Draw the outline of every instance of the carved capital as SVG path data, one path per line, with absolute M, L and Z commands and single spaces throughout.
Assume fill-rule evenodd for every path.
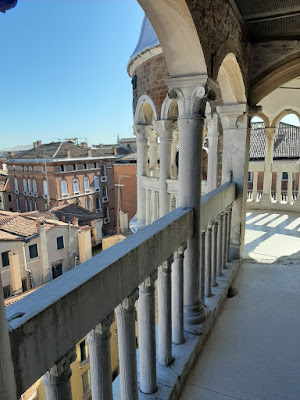
M 159 121 L 154 121 L 153 124 L 154 127 L 156 131 L 157 131 L 160 138 L 160 141 L 171 141 L 172 139 L 173 130 L 174 122 L 173 120 L 161 120 Z
M 155 282 L 157 278 L 156 273 L 155 275 L 151 275 L 151 276 L 146 278 L 146 280 L 139 285 L 139 292 L 142 293 L 150 293 L 154 291 L 155 289 Z
M 118 305 L 115 309 L 115 313 L 119 315 L 121 315 L 134 312 L 135 310 L 135 302 L 137 301 L 138 297 L 138 289 L 136 289 L 131 295 L 123 300 L 121 304 Z
M 264 130 L 266 137 L 266 139 L 270 141 L 274 140 L 274 139 L 276 132 L 276 128 L 274 127 L 265 127 Z
M 236 129 L 240 127 L 239 124 L 239 118 L 244 115 L 247 111 L 247 105 L 244 103 L 237 103 L 239 104 L 227 105 L 217 106 L 217 111 L 219 115 L 224 129 Z
M 92 330 L 88 333 L 87 338 L 87 343 L 90 344 L 95 344 L 100 345 L 104 342 L 110 339 L 111 334 L 110 331 L 111 324 L 113 323 L 114 319 L 114 315 L 115 314 L 111 313 L 100 323 Z
M 133 133 L 136 137 L 136 140 L 139 141 L 147 141 L 147 131 L 146 129 L 147 125 L 133 125 Z
M 60 384 L 60 382 L 65 382 L 69 380 L 72 374 L 72 371 L 70 365 L 72 363 L 76 360 L 77 356 L 76 355 L 76 349 L 74 348 L 59 360 L 55 364 L 50 370 L 45 373 L 42 379 L 44 386 L 56 386 Z

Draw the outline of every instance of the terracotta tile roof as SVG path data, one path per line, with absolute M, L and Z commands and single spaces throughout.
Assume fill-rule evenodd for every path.
M 25 297 L 31 293 L 32 293 L 44 285 L 40 285 L 40 286 L 34 288 L 30 290 L 24 292 L 18 295 L 12 296 L 4 300 L 5 306 L 6 307 L 14 303 L 15 303 Z
M 279 159 L 296 159 L 300 158 L 300 131 L 299 127 L 283 123 L 280 122 L 278 131 L 275 138 L 274 145 L 274 151 L 273 156 L 274 160 Z M 251 123 L 250 151 L 250 160 L 263 160 L 265 156 L 265 147 L 266 143 L 264 129 L 265 125 L 263 122 Z
M 0 240 L 6 241 L 5 240 L 9 241 L 14 240 L 20 240 L 24 239 L 20 236 L 16 235 L 6 232 L 0 230 Z

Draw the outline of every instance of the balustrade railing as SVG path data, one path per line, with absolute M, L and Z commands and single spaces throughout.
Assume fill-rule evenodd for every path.
M 90 359 L 91 392 L 93 400 L 113 400 L 112 389 L 110 350 L 110 329 L 115 311 L 117 321 L 121 399 L 138 399 L 140 393 L 154 393 L 157 389 L 157 360 L 160 365 L 167 366 L 173 362 L 172 343 L 180 345 L 184 342 L 183 290 L 184 270 L 184 256 L 187 241 L 193 234 L 194 213 L 192 209 L 178 208 L 114 246 L 99 254 L 7 308 L 12 358 L 18 395 L 22 393 L 42 376 L 48 400 L 60 399 L 71 400 L 70 378 L 71 374 L 70 364 L 75 360 L 74 345 L 87 335 Z M 229 261 L 232 204 L 236 197 L 236 184 L 225 184 L 201 198 L 201 240 L 199 296 L 205 305 L 205 299 L 211 296 Z M 135 305 L 138 300 L 139 354 L 139 383 L 138 381 L 136 357 Z M 158 288 L 158 342 L 156 346 L 155 323 L 155 280 Z
M 272 163 L 271 176 L 271 187 L 267 189 L 263 187 L 264 163 L 258 162 L 249 162 L 249 171 L 252 177 L 252 182 L 248 183 L 247 197 L 249 209 L 269 208 L 274 210 L 299 211 L 300 199 L 300 166 L 298 163 L 286 162 L 280 162 L 276 161 Z

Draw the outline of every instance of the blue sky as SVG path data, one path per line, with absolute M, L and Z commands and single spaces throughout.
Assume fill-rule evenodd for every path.
M 132 97 L 131 82 L 126 70 L 128 60 L 137 43 L 144 12 L 135 0 L 19 0 L 18 6 L 4 14 L 0 14 L 1 57 L 0 134 L 0 148 L 10 145 L 27 144 L 39 139 L 45 142 L 50 141 L 57 137 L 87 137 L 90 144 L 115 142 L 118 134 L 122 137 L 132 136 Z

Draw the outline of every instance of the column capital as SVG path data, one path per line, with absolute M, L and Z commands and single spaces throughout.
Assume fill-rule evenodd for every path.
M 148 137 L 149 143 L 152 143 L 157 144 L 157 139 L 158 135 L 156 130 L 152 127 L 150 130 L 150 128 L 146 129 L 146 132 Z
M 215 99 L 216 96 L 213 90 L 216 86 L 215 82 L 208 78 L 207 74 L 199 74 L 199 75 L 176 77 L 165 80 L 169 88 L 168 97 L 171 99 L 177 99 L 179 108 L 179 117 L 199 116 L 204 118 L 206 101 Z
M 72 375 L 72 371 L 70 365 L 72 363 L 76 360 L 77 356 L 76 355 L 76 349 L 74 348 L 64 356 L 58 361 L 57 361 L 53 367 L 43 375 L 42 381 L 45 386 L 51 386 L 59 384 L 60 381 L 68 381 Z
M 218 138 L 219 137 L 218 122 L 218 115 L 217 113 L 213 113 L 213 114 L 206 115 L 205 124 L 207 126 L 208 138 L 212 138 L 214 137 Z
M 173 129 L 174 125 L 174 121 L 169 119 L 165 120 L 154 121 L 153 124 L 153 125 L 157 132 L 160 138 L 160 141 L 167 141 L 172 140 Z
M 155 282 L 157 278 L 157 273 L 146 278 L 146 280 L 139 285 L 139 291 L 143 293 L 150 293 L 154 291 L 155 289 Z
M 148 129 L 146 128 L 150 126 L 148 125 L 133 125 L 133 134 L 136 136 L 136 140 L 139 141 L 146 141 L 147 139 L 148 133 Z
M 110 327 L 114 320 L 114 315 L 115 314 L 111 313 L 100 323 L 94 329 L 89 332 L 86 339 L 88 344 L 90 344 L 95 343 L 99 345 L 110 338 L 111 334 L 110 333 Z
M 135 303 L 138 299 L 138 289 L 136 289 L 131 295 L 123 300 L 115 309 L 115 313 L 118 315 L 120 315 L 132 312 L 135 310 Z
M 276 128 L 274 127 L 265 127 L 264 130 L 265 135 L 267 140 L 272 140 L 270 141 L 274 140 L 274 139 L 276 132 Z
M 235 129 L 239 127 L 238 120 L 238 119 L 248 111 L 248 107 L 246 103 L 239 103 L 235 104 L 225 104 L 221 106 L 217 106 L 216 108 L 221 120 L 224 129 Z

